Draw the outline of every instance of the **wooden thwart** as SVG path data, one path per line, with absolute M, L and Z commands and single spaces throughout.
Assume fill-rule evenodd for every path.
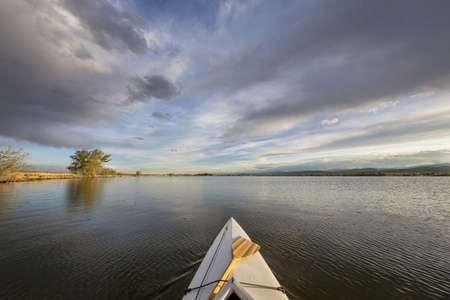
M 237 261 L 243 258 L 249 257 L 255 254 L 259 251 L 260 247 L 259 245 L 248 240 L 242 237 L 238 237 L 232 244 L 232 250 L 233 258 L 231 262 L 225 271 L 220 280 L 207 300 L 212 300 L 219 292 L 224 284 L 224 280 L 227 280 L 234 266 Z

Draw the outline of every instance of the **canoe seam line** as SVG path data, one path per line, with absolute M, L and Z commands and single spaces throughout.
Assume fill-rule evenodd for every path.
M 230 219 L 227 224 L 217 248 L 216 249 L 209 265 L 202 280 L 201 285 L 201 286 L 197 288 L 199 289 L 204 286 L 209 285 L 210 283 L 203 285 L 204 282 L 209 272 L 210 268 L 214 261 L 216 257 L 218 250 L 219 250 L 225 235 L 231 222 L 231 219 Z M 197 294 L 195 298 L 195 300 L 196 300 L 199 294 L 197 291 Z M 186 291 L 189 290 L 193 290 L 188 288 Z M 220 281 L 219 279 L 218 281 L 214 281 L 216 282 Z M 196 287 L 195 289 L 197 289 Z
M 184 293 L 185 295 L 190 292 L 197 289 L 200 289 L 209 285 L 219 282 L 228 282 L 228 280 L 224 280 L 218 279 L 220 280 L 216 280 L 206 284 L 196 287 L 186 289 Z
M 257 284 L 253 283 L 241 282 L 238 281 L 241 285 L 252 286 L 270 289 L 281 291 L 284 294 L 286 294 L 286 292 L 285 288 L 281 286 L 277 287 L 270 286 Z M 197 287 L 191 288 L 186 289 L 184 293 L 184 295 L 185 295 L 190 292 L 197 289 L 200 289 L 209 285 L 219 282 L 230 282 L 228 281 L 234 282 L 234 277 L 233 277 L 229 280 L 220 280 L 222 279 L 216 280 L 211 282 Z

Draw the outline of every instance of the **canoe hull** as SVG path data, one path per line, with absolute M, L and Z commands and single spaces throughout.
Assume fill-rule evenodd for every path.
M 259 252 L 252 256 L 241 260 L 235 264 L 231 276 L 233 280 L 224 285 L 222 289 L 214 299 L 220 300 L 227 299 L 228 295 L 234 292 L 242 299 L 263 299 L 284 300 L 288 299 L 286 295 L 279 290 L 273 289 L 268 287 L 276 288 L 280 286 L 274 275 Z M 232 260 L 232 254 L 231 247 L 234 240 L 239 236 L 251 240 L 239 224 L 232 217 L 219 233 L 207 253 L 189 286 L 192 290 L 183 297 L 183 300 L 200 300 L 207 299 L 215 287 L 215 283 L 205 286 L 203 285 L 216 281 L 221 278 L 224 272 Z M 205 287 L 197 289 L 192 289 L 201 286 Z M 260 286 L 267 286 L 266 289 Z

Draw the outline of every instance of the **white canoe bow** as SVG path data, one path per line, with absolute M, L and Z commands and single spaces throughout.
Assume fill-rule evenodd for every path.
M 239 260 L 233 266 L 231 272 L 224 282 L 217 295 L 213 296 L 213 291 L 232 261 L 233 257 L 232 245 L 234 241 L 240 237 L 251 240 L 239 224 L 232 217 L 221 230 L 206 254 L 200 266 L 185 293 L 183 300 L 205 300 L 213 298 L 215 300 L 229 300 L 233 299 L 250 300 L 288 300 L 287 296 L 267 264 L 259 252 Z

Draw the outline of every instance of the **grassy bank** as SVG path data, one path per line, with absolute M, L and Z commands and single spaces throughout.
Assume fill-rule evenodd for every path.
M 408 173 L 404 172 L 394 173 L 383 173 L 379 172 L 369 173 L 361 173 L 321 172 L 318 171 L 314 172 L 309 172 L 290 173 L 268 174 L 211 174 L 207 173 L 203 174 L 142 174 L 138 176 L 134 174 L 101 175 L 97 178 L 106 177 L 165 177 L 204 176 L 219 176 L 223 177 L 236 176 L 240 177 L 257 176 L 263 177 L 264 176 L 450 176 L 450 173 Z M 61 179 L 80 179 L 84 177 L 80 174 L 76 174 L 64 172 L 25 171 L 22 171 L 14 173 L 14 178 L 10 179 L 0 177 L 0 183 L 9 182 L 19 182 L 40 180 Z
M 28 170 L 24 171 L 19 171 L 0 178 L 0 183 L 11 182 L 20 182 L 41 180 L 60 179 L 80 179 L 84 177 L 80 174 L 76 174 L 65 172 L 55 172 L 35 171 L 31 171 Z M 158 177 L 181 176 L 193 176 L 191 175 L 183 175 L 167 174 L 159 175 L 147 174 L 143 174 L 139 177 Z M 115 175 L 98 175 L 97 178 L 108 177 L 136 177 L 136 174 L 119 174 Z
M 9 182 L 16 182 L 31 181 L 38 180 L 59 179 L 65 179 L 82 178 L 82 176 L 78 174 L 75 174 L 63 172 L 55 172 L 33 171 L 20 171 L 12 174 L 9 174 L 8 178 L 0 178 L 0 183 L 8 181 Z
M 80 179 L 84 177 L 80 174 L 76 174 L 65 172 L 55 172 L 35 171 L 31 171 L 27 170 L 25 171 L 19 171 L 4 177 L 0 177 L 0 183 L 11 182 L 20 182 L 41 180 L 62 179 Z M 112 177 L 136 177 L 136 174 L 119 174 L 115 175 L 98 175 L 97 178 Z M 176 175 L 172 174 L 156 175 L 144 174 L 139 177 L 158 177 L 181 176 L 192 176 L 190 175 Z

